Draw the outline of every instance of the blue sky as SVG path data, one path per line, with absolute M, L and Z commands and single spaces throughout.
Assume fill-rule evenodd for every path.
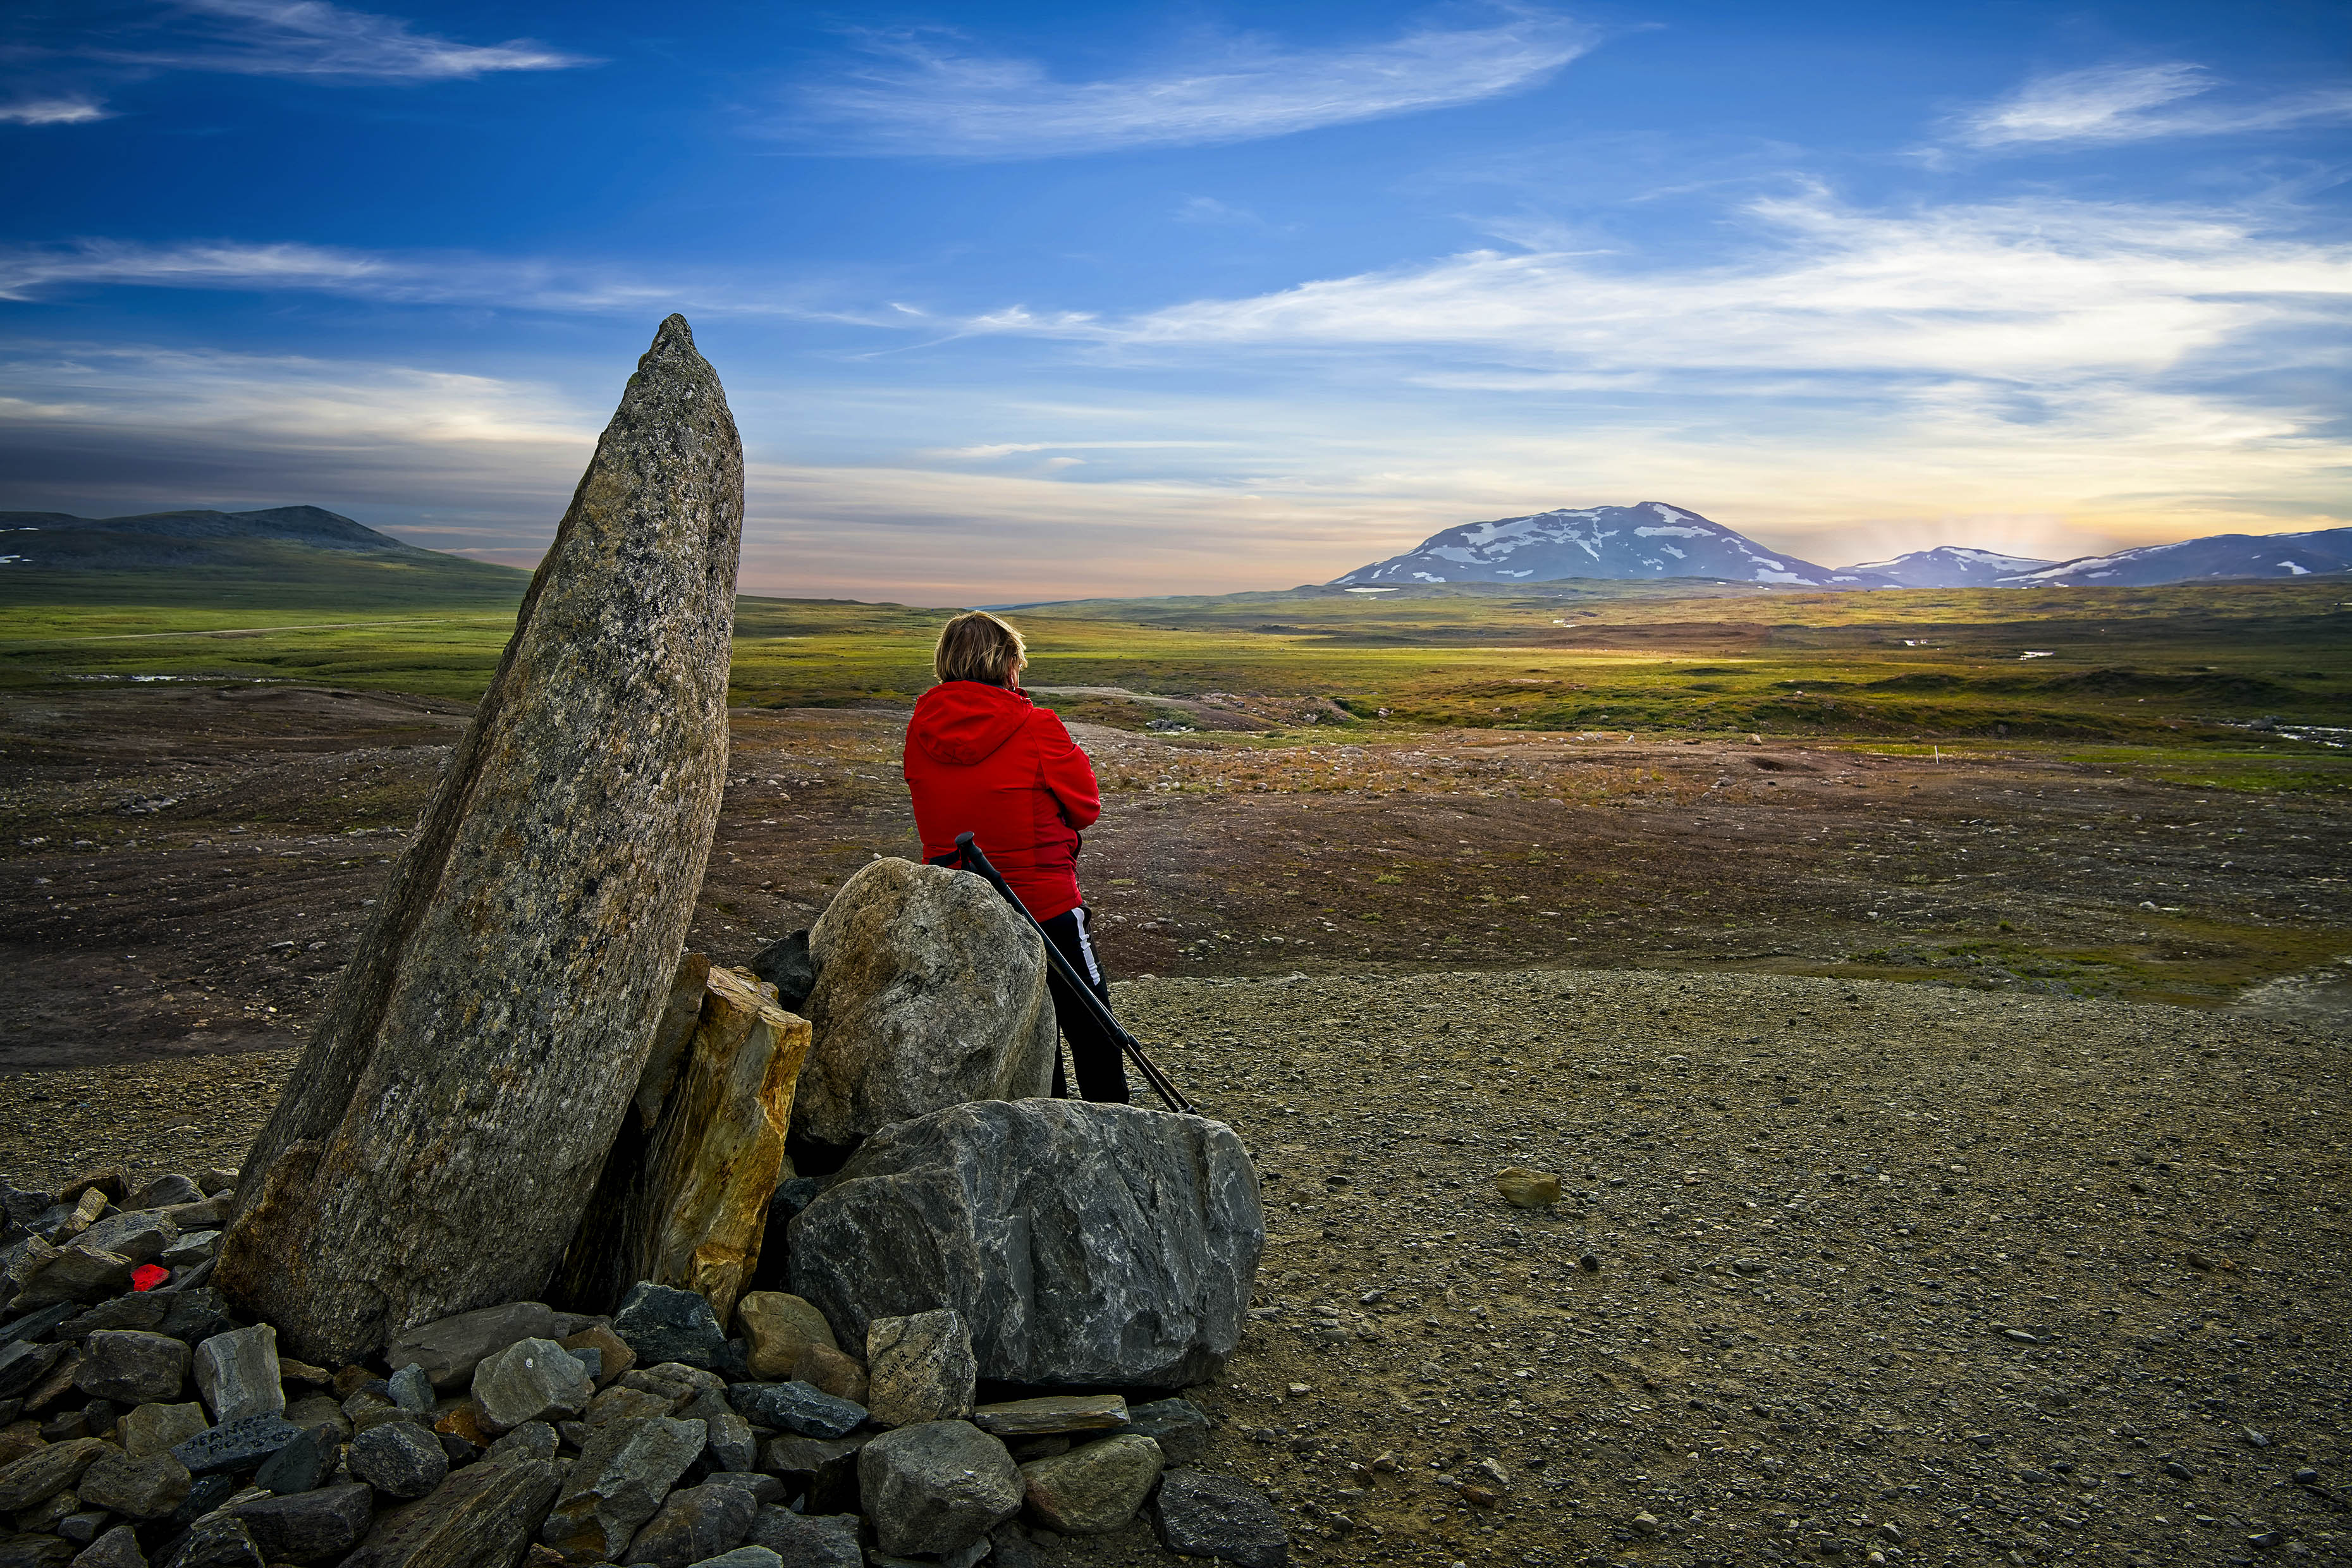
M 1750 4 L 785 6 L 415 3 L 378 11 L 314 0 L 18 0 L 0 47 L 0 507 L 106 511 L 316 502 L 425 544 L 529 564 L 551 531 L 627 370 L 663 313 L 684 310 L 728 386 L 750 458 L 745 588 L 941 603 L 1274 586 L 1327 579 L 1457 522 L 1559 507 L 1665 500 L 1832 566 L 1948 542 L 2056 557 L 2222 531 L 2283 531 L 2352 520 L 2345 174 L 2352 154 L 2352 23 L 2341 5 Z

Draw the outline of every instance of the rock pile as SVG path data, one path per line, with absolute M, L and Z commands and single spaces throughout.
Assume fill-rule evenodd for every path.
M 244 1322 L 206 1280 L 234 1173 L 208 1172 L 131 1191 L 119 1173 L 95 1173 L 54 1194 L 0 1189 L 8 1217 L 0 1281 L 0 1513 L 14 1515 L 15 1534 L 0 1538 L 0 1568 L 858 1568 L 868 1561 L 952 1564 L 1034 1561 L 1030 1530 L 1076 1537 L 1114 1531 L 1146 1515 L 1174 1550 L 1249 1565 L 1286 1562 L 1279 1521 L 1257 1493 L 1201 1471 L 1209 1416 L 1181 1397 L 1132 1407 L 1117 1393 L 1070 1394 L 983 1404 L 978 1387 L 1007 1332 L 998 1318 L 979 1334 L 958 1306 L 825 1311 L 803 1297 L 755 1290 L 736 1306 L 732 1337 L 697 1292 L 641 1281 L 609 1318 L 514 1301 L 418 1325 L 394 1336 L 382 1359 L 324 1369 L 281 1354 L 271 1325 Z M 1068 1116 L 1189 1121 L 1145 1111 L 1035 1102 L 961 1109 L 1036 1148 L 1150 1149 L 1139 1132 L 1074 1134 Z M 1196 1122 L 1159 1135 L 1215 1167 L 1220 1129 Z M 109 1243 L 177 1259 L 133 1284 Z M 1143 1303 L 1139 1269 L 1109 1300 Z M 1204 1258 L 1177 1287 L 1224 1277 Z M 884 1184 L 872 1172 L 834 1185 Z

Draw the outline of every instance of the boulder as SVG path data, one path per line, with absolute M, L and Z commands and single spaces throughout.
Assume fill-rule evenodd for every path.
M 682 1568 L 731 1550 L 746 1540 L 760 1506 L 750 1493 L 737 1487 L 706 1485 L 672 1491 L 651 1520 L 638 1531 L 622 1562 L 628 1564 L 650 1564 L 659 1568 Z
M 347 1482 L 288 1495 L 254 1499 L 232 1507 L 229 1511 L 244 1522 L 251 1538 L 270 1563 L 311 1563 L 350 1553 L 367 1533 L 373 1516 L 373 1492 L 367 1485 Z
M 481 1360 L 471 1381 L 472 1396 L 482 1412 L 482 1426 L 493 1436 L 533 1421 L 551 1421 L 581 1415 L 593 1394 L 593 1384 L 583 1363 L 551 1339 L 529 1337 Z
M 71 1568 L 147 1568 L 146 1559 L 138 1543 L 135 1529 L 129 1525 L 119 1525 L 100 1533 L 86 1549 L 71 1559 Z
M 350 1445 L 348 1462 L 352 1474 L 383 1494 L 403 1500 L 422 1497 L 442 1482 L 449 1471 L 448 1457 L 436 1434 L 412 1421 L 387 1422 L 361 1432 Z
M 805 1348 L 794 1364 L 790 1380 L 811 1384 L 834 1396 L 862 1405 L 869 1405 L 869 1382 L 866 1368 L 851 1355 L 814 1343 Z
M 943 1421 L 898 1428 L 874 1438 L 858 1455 L 858 1472 L 863 1511 L 874 1526 L 880 1550 L 892 1555 L 946 1554 L 969 1546 L 1018 1511 L 1024 1493 L 1021 1475 L 1003 1444 L 965 1421 Z
M 110 1453 L 119 1451 L 97 1438 L 84 1437 L 47 1445 L 0 1469 L 0 1512 L 19 1513 L 75 1485 L 86 1470 Z
M 667 318 L 634 372 L 523 600 L 514 632 L 319 1017 L 318 1028 L 247 1158 L 214 1278 L 237 1306 L 278 1327 L 291 1353 L 329 1367 L 373 1355 L 402 1327 L 529 1295 L 552 1274 L 578 1228 L 646 1060 L 698 894 L 725 788 L 730 657 L 742 500 L 741 446 L 719 383 L 681 316 Z
M 810 952 L 818 973 L 806 1007 L 814 1035 L 793 1105 L 792 1131 L 821 1144 L 845 1146 L 894 1123 L 966 1101 L 1019 1099 L 1048 1093 L 1057 1037 L 1042 942 L 986 881 L 971 874 L 886 857 L 868 863 L 845 883 L 810 932 Z
M 538 1301 L 520 1301 L 463 1312 L 402 1331 L 393 1337 L 384 1355 L 387 1363 L 398 1369 L 419 1364 L 434 1387 L 444 1390 L 467 1385 L 482 1360 L 524 1339 L 552 1338 L 556 1321 L 551 1307 Z
M 341 1568 L 513 1568 L 530 1548 L 530 1540 L 562 1484 L 558 1466 L 546 1460 L 520 1459 L 499 1464 L 478 1464 L 457 1471 L 425 1498 L 383 1513 L 358 1549 L 343 1560 Z
M 1123 1105 L 1030 1099 L 956 1106 L 887 1128 L 863 1144 L 833 1182 L 790 1226 L 789 1272 L 794 1292 L 816 1305 L 839 1331 L 862 1341 L 872 1321 L 953 1306 L 967 1321 L 982 1378 L 1045 1385 L 1181 1387 L 1213 1380 L 1237 1343 L 1265 1234 L 1255 1173 L 1238 1138 L 1223 1123 Z
M 1124 1433 L 1021 1466 L 1028 1517 L 1064 1534 L 1104 1534 L 1122 1528 L 1133 1518 L 1159 1479 L 1163 1463 L 1160 1447 L 1150 1437 Z
M 775 1552 L 783 1568 L 865 1568 L 860 1542 L 860 1518 L 855 1514 L 814 1515 L 796 1513 L 781 1507 L 761 1508 L 751 1530 L 749 1542 Z
M 216 1423 L 233 1423 L 250 1416 L 281 1414 L 286 1403 L 274 1327 L 265 1323 L 214 1335 L 197 1347 L 194 1359 L 194 1381 Z
M 735 1319 L 748 1343 L 747 1360 L 752 1381 L 778 1381 L 790 1378 L 802 1352 L 812 1342 L 837 1352 L 840 1348 L 823 1313 L 802 1298 L 782 1292 L 761 1291 L 744 1294 L 738 1305 Z
M 970 1418 L 983 1430 L 1003 1438 L 1126 1428 L 1131 1416 L 1125 1397 L 1113 1394 L 1077 1395 L 1051 1395 L 975 1406 Z
M 1152 1510 L 1161 1541 L 1170 1551 L 1182 1555 L 1217 1558 L 1243 1568 L 1285 1568 L 1288 1561 L 1286 1536 L 1274 1504 L 1261 1492 L 1237 1480 L 1183 1468 L 1164 1473 Z
M 740 1384 L 730 1386 L 729 1395 L 737 1412 L 756 1425 L 783 1429 L 810 1437 L 842 1437 L 866 1420 L 866 1408 L 798 1381 L 775 1384 Z
M 118 1417 L 118 1438 L 125 1451 L 137 1458 L 169 1450 L 205 1431 L 209 1424 L 200 1405 L 193 1402 L 171 1405 L 143 1404 Z
M 1158 1442 L 1166 1466 L 1174 1467 L 1194 1464 L 1206 1457 L 1211 1424 L 1207 1412 L 1188 1399 L 1170 1398 L 1134 1406 L 1128 1412 L 1129 1430 Z
M 961 1315 L 950 1308 L 900 1317 L 874 1319 L 866 1331 L 867 1404 L 877 1426 L 895 1426 L 968 1417 L 971 1413 L 978 1374 L 969 1330 Z
M 97 1460 L 80 1479 L 77 1489 L 84 1505 L 142 1521 L 169 1516 L 189 1494 L 193 1479 L 188 1468 L 167 1452 L 135 1458 L 118 1450 Z
M 669 1417 L 648 1417 L 616 1422 L 591 1435 L 562 1482 L 562 1490 L 540 1531 L 540 1539 L 575 1563 L 617 1562 L 638 1529 L 654 1515 L 676 1481 L 700 1455 L 708 1440 L 704 1422 Z
M 83 1359 L 75 1374 L 75 1386 L 89 1395 L 131 1405 L 171 1399 L 181 1392 L 192 1363 L 188 1345 L 162 1334 L 135 1331 L 112 1331 L 92 1333 L 83 1342 Z

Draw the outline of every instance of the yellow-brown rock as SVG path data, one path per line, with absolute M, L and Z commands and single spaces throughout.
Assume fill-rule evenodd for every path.
M 736 1312 L 736 1322 L 748 1345 L 748 1362 L 753 1380 L 782 1381 L 790 1378 L 802 1352 L 812 1343 L 838 1352 L 840 1348 L 831 1327 L 818 1309 L 801 1297 L 783 1292 L 761 1291 L 743 1295 Z
M 1561 1181 L 1558 1174 L 1512 1167 L 1498 1173 L 1494 1179 L 1496 1186 L 1505 1199 L 1514 1206 L 1525 1208 L 1543 1207 L 1558 1203 L 1562 1195 Z

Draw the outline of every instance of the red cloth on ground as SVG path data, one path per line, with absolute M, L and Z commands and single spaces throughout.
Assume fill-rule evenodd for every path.
M 1034 706 L 1024 693 L 974 681 L 941 682 L 922 694 L 908 727 L 902 763 L 926 858 L 954 853 L 958 835 L 969 831 L 1034 917 L 1049 921 L 1083 902 L 1075 871 L 1080 832 L 1100 816 L 1099 789 L 1089 761 L 1055 712 Z

